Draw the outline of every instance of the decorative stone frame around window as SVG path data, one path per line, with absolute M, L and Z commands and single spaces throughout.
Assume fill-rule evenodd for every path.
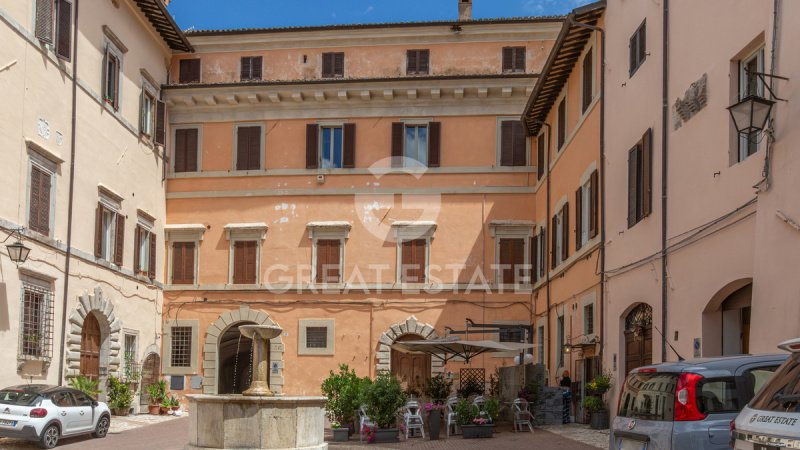
M 166 375 L 192 375 L 198 373 L 199 333 L 199 320 L 180 320 L 166 320 L 163 325 L 162 346 L 165 356 L 162 360 L 162 372 Z M 172 347 L 173 342 L 172 327 L 187 327 L 191 329 L 191 336 L 189 344 L 190 353 L 189 356 L 189 366 L 180 366 L 176 367 L 172 366 Z
M 173 261 L 173 243 L 180 242 L 190 242 L 195 244 L 194 259 L 194 272 L 193 277 L 195 286 L 199 284 L 199 248 L 204 236 L 206 230 L 206 226 L 202 224 L 169 224 L 164 227 L 166 241 L 168 242 L 167 266 L 168 270 L 167 281 L 169 285 L 173 285 L 172 273 Z
M 431 242 L 434 236 L 437 226 L 436 222 L 428 221 L 397 221 L 392 224 L 395 237 L 397 250 L 396 255 L 396 283 L 403 289 L 407 289 L 430 284 L 430 253 Z M 403 242 L 418 239 L 424 239 L 426 243 L 425 246 L 425 261 L 424 276 L 425 282 L 421 283 L 407 283 L 403 282 L 402 247 Z
M 345 243 L 348 238 L 351 227 L 350 223 L 342 221 L 331 221 L 329 222 L 311 222 L 307 224 L 308 233 L 312 243 L 312 252 L 311 275 L 310 284 L 314 285 L 319 284 L 324 287 L 327 286 L 336 286 L 341 287 L 344 283 L 345 251 Z M 339 281 L 336 283 L 316 283 L 317 275 L 317 263 L 318 259 L 317 248 L 317 242 L 320 240 L 340 240 L 339 265 Z
M 257 223 L 235 223 L 224 225 L 225 235 L 229 242 L 229 265 L 228 284 L 234 284 L 234 259 L 235 245 L 236 241 L 257 241 L 256 258 L 256 276 L 254 285 L 260 284 L 260 262 L 261 258 L 263 241 L 266 237 L 268 226 L 266 223 L 261 222 Z
M 494 286 L 507 285 L 503 283 L 502 270 L 500 259 L 500 241 L 503 239 L 522 239 L 524 242 L 524 254 L 523 271 L 529 272 L 531 266 L 530 255 L 530 251 L 531 239 L 534 235 L 535 224 L 531 221 L 519 220 L 494 220 L 489 223 L 490 236 L 495 239 L 494 250 Z M 513 284 L 510 286 L 530 285 L 530 276 L 523 276 L 521 282 Z
M 300 319 L 298 329 L 298 355 L 312 356 L 327 355 L 335 355 L 335 319 Z M 326 347 L 320 348 L 309 347 L 307 340 L 307 328 L 322 327 L 327 328 Z
M 23 364 L 27 361 L 41 361 L 42 365 L 49 364 L 52 358 L 54 300 L 52 282 L 22 274 L 21 278 L 22 284 L 21 291 L 17 357 L 18 363 Z

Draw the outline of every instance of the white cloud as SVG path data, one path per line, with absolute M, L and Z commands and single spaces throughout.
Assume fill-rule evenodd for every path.
M 375 9 L 373 5 L 369 5 L 364 11 L 363 14 L 366 14 L 364 15 L 371 13 Z

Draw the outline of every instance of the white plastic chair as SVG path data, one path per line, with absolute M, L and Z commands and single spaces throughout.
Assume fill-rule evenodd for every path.
M 416 400 L 411 400 L 406 405 L 406 410 L 404 414 L 404 418 L 406 429 L 406 439 L 408 439 L 410 434 L 414 435 L 416 434 L 411 432 L 417 430 L 420 432 L 423 439 L 425 438 L 424 429 L 424 422 L 421 413 L 421 408 L 419 404 Z
M 514 432 L 521 431 L 523 426 L 527 426 L 532 434 L 533 432 L 533 415 L 529 409 L 529 404 L 527 400 L 518 398 L 512 402 L 512 408 L 514 415 Z
M 368 417 L 365 411 L 365 407 L 361 406 L 358 411 L 359 417 L 359 440 L 363 442 L 364 434 L 364 426 L 374 427 L 375 423 Z
M 453 430 L 454 435 L 460 434 L 455 407 L 459 400 L 457 396 L 453 396 L 448 398 L 446 407 L 447 415 L 447 437 L 450 437 L 451 433 L 451 427 Z

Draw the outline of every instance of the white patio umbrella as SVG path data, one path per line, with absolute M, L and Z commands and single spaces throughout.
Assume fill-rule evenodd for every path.
M 428 340 L 406 341 L 396 342 L 390 346 L 393 349 L 404 353 L 419 354 L 429 354 L 445 363 L 455 358 L 463 358 L 468 363 L 473 358 L 484 353 L 519 352 L 526 349 L 533 349 L 533 344 L 515 343 L 503 343 L 487 340 L 462 340 L 457 337 L 447 337 Z

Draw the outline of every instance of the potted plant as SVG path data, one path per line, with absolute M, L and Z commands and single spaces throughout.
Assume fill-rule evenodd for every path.
M 370 439 L 374 442 L 382 443 L 399 441 L 399 430 L 397 426 L 397 412 L 406 402 L 407 398 L 398 379 L 389 373 L 383 372 L 372 383 L 365 387 L 362 398 L 366 408 L 366 414 L 373 420 L 377 427 Z
M 602 396 L 610 389 L 612 381 L 612 377 L 610 373 L 604 373 L 596 376 L 588 383 L 587 382 L 585 386 L 585 390 L 587 395 Z
M 114 415 L 121 416 L 126 416 L 129 414 L 134 395 L 128 384 L 113 376 L 109 376 L 107 383 L 108 387 L 107 398 L 108 396 L 108 405 Z
M 452 391 L 453 382 L 449 380 L 442 374 L 439 374 L 429 379 L 423 390 L 424 395 L 430 399 L 430 403 L 425 405 L 425 411 L 428 412 L 428 430 L 431 440 L 437 440 L 439 436 L 441 423 L 441 416 L 446 400 Z
M 330 421 L 335 442 L 348 441 L 349 436 L 352 432 L 350 427 L 343 427 L 341 423 L 353 423 L 359 400 L 361 381 L 351 369 L 345 364 L 340 364 L 338 373 L 330 372 L 328 377 L 323 381 L 321 389 L 327 398 L 326 403 L 326 411 Z
M 159 380 L 158 382 L 148 385 L 146 389 L 149 397 L 148 410 L 149 414 L 154 415 L 159 415 L 160 411 L 160 406 L 166 394 L 166 382 L 163 380 Z
M 99 385 L 99 380 L 94 380 L 82 375 L 77 375 L 79 376 L 74 377 L 69 380 L 69 385 L 73 388 L 82 392 L 94 399 L 96 399 L 100 392 Z
M 166 415 L 171 409 L 171 403 L 169 397 L 165 396 L 162 400 L 161 404 L 159 406 L 159 415 Z
M 169 400 L 171 412 L 174 413 L 174 412 L 179 410 L 180 408 L 180 404 L 179 399 L 175 396 L 170 396 Z
M 444 404 L 429 402 L 424 405 L 424 409 L 428 414 L 428 431 L 430 440 L 437 440 L 439 439 L 441 424 L 441 413 L 445 408 Z
M 597 396 L 587 396 L 583 401 L 583 405 L 590 415 L 590 428 L 596 430 L 609 429 L 609 415 L 605 403 L 601 397 Z
M 475 405 L 469 403 L 466 399 L 462 399 L 456 404 L 455 411 L 457 415 L 457 420 L 462 430 L 463 438 L 492 438 L 494 430 L 494 423 L 497 419 L 499 415 L 500 403 L 496 398 L 487 398 L 484 407 L 484 415 L 481 415 L 479 408 Z

